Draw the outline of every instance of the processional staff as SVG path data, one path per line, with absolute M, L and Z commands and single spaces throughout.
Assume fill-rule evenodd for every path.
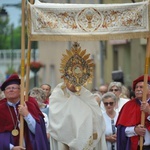
M 142 100 L 144 102 L 146 102 L 146 98 L 147 88 L 148 74 L 149 67 L 150 55 L 150 38 L 148 38 L 147 41 L 146 54 L 145 63 L 144 78 L 144 88 Z M 145 114 L 142 110 L 141 117 L 141 123 L 144 127 L 145 125 Z M 142 150 L 143 146 L 143 138 L 144 137 L 140 136 L 140 150 Z
M 25 100 L 29 99 L 27 97 L 27 93 L 29 85 L 29 69 L 31 68 L 27 67 L 26 72 L 26 78 L 27 82 L 26 85 L 26 89 L 25 86 L 24 82 L 25 70 L 25 12 L 26 0 L 22 0 L 22 22 L 21 37 L 21 97 L 20 104 L 23 105 Z M 23 116 L 20 115 L 20 132 L 19 145 L 22 146 L 23 146 L 23 142 L 24 128 L 24 121 Z M 31 43 L 28 39 L 28 49 L 31 49 Z M 30 61 L 30 53 L 28 53 L 28 65 Z M 29 0 L 31 4 L 32 3 L 33 5 L 34 1 L 35 0 Z M 26 93 L 25 98 L 24 96 L 24 92 Z
M 21 37 L 21 97 L 20 104 L 23 105 L 24 103 L 24 90 L 25 92 L 24 87 L 24 80 L 25 64 L 25 0 L 22 0 L 22 22 Z M 24 122 L 23 117 L 24 116 L 20 115 L 20 134 L 19 145 L 22 146 L 23 146 L 23 142 L 24 128 Z

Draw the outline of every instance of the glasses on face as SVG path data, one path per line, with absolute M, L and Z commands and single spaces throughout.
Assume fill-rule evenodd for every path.
M 6 87 L 5 90 L 7 91 L 21 89 L 18 87 Z
M 110 89 L 111 92 L 115 91 L 116 92 L 120 90 L 118 89 Z
M 115 103 L 113 102 L 104 102 L 105 107 L 106 106 L 110 105 L 111 106 Z

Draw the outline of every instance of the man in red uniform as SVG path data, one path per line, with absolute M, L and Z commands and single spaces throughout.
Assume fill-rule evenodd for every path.
M 12 74 L 1 86 L 1 90 L 4 91 L 5 97 L 5 98 L 0 101 L 0 150 L 24 150 L 22 149 L 31 150 L 48 150 L 48 143 L 47 139 L 45 126 L 43 114 L 40 111 L 36 101 L 32 98 L 30 97 L 27 99 L 29 100 L 24 103 L 24 105 L 20 105 L 20 80 L 17 74 Z M 24 119 L 24 126 L 23 147 L 19 145 L 19 137 L 20 119 L 20 115 L 22 115 Z
M 135 92 L 135 98 L 126 103 L 123 107 L 120 113 L 116 124 L 117 128 L 117 150 L 138 150 L 139 148 L 139 138 L 141 135 L 144 139 L 144 143 L 143 150 L 150 150 L 150 117 L 150 105 L 149 107 L 150 99 L 150 76 L 148 77 L 147 92 L 146 94 L 147 98 L 147 102 L 142 102 L 143 91 L 144 81 L 144 76 L 140 76 L 140 77 L 133 81 L 133 89 Z M 141 125 L 141 111 L 144 111 L 145 113 L 145 126 Z

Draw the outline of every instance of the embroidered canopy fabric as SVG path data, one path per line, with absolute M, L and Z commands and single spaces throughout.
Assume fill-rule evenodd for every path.
M 150 23 L 149 24 L 150 11 L 149 0 L 141 2 L 135 3 L 111 4 L 66 4 L 42 3 L 38 0 L 33 4 L 28 3 L 28 36 L 31 41 L 46 40 L 72 41 L 87 40 L 100 40 L 121 39 L 125 39 L 147 37 L 150 35 L 149 27 Z

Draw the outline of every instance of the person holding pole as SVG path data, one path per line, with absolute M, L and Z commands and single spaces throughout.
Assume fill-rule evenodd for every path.
M 21 82 L 18 75 L 16 74 L 12 74 L 1 86 L 1 90 L 4 91 L 5 97 L 5 98 L 0 101 L 0 150 L 25 150 L 23 149 L 30 150 L 48 150 L 48 144 L 45 126 L 44 119 L 44 117 L 38 106 L 38 105 L 35 99 L 31 97 L 28 97 L 28 100 L 25 101 L 23 105 L 20 105 L 20 82 Z M 19 131 L 21 127 L 20 122 L 20 115 L 23 116 L 24 121 L 24 125 L 23 146 L 19 144 L 19 139 L 20 133 Z
M 144 91 L 144 75 L 137 78 L 137 79 L 133 81 L 133 89 L 135 93 L 135 98 L 126 103 L 121 110 L 116 124 L 117 128 L 117 150 L 140 150 L 140 143 L 139 141 L 140 137 L 143 137 L 143 150 L 150 150 L 150 105 L 150 76 L 148 76 L 148 78 L 146 88 L 146 97 L 147 101 L 145 102 L 142 101 L 142 99 Z M 142 110 L 145 114 L 145 125 L 142 125 L 141 122 L 141 116 Z

